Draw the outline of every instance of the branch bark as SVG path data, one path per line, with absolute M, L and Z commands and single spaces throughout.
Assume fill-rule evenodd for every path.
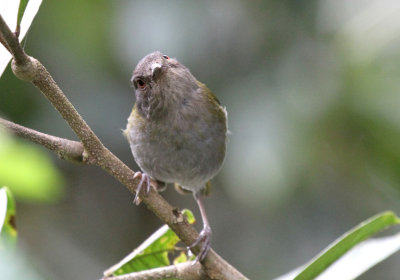
M 2 42 L 1 42 L 5 47 L 8 51 L 9 50 L 18 64 L 26 64 L 28 60 L 28 58 L 19 42 L 18 38 L 15 35 L 9 28 L 2 17 L 0 15 L 0 30 Z
M 57 137 L 43 133 L 37 131 L 14 123 L 4 119 L 0 118 L 0 125 L 4 126 L 7 130 L 11 132 L 15 135 L 33 142 L 43 146 L 55 152 L 60 158 L 78 163 L 83 163 L 89 161 L 88 157 L 85 154 L 83 146 L 80 142 Z
M 66 121 L 80 140 L 84 150 L 90 160 L 88 163 L 99 166 L 115 178 L 134 194 L 140 179 L 134 179 L 134 172 L 106 148 L 69 101 L 45 67 L 37 59 L 27 56 L 15 35 L 8 27 L 0 15 L 0 37 L 4 39 L 13 56 L 12 69 L 15 75 L 22 80 L 32 82 L 52 104 Z M 153 189 L 152 189 L 147 196 L 141 196 L 142 200 L 154 214 L 171 228 L 186 245 L 191 245 L 197 239 L 198 234 L 192 225 L 187 222 L 186 218 Z M 248 279 L 223 259 L 211 249 L 205 258 L 202 262 L 203 267 L 207 274 L 211 279 L 228 279 L 232 280 L 237 279 Z M 9 123 L 5 125 L 17 131 L 17 135 L 23 136 L 48 148 L 56 147 L 64 149 L 67 145 L 66 139 L 56 138 L 52 136 L 19 128 Z M 197 246 L 193 250 L 196 255 L 201 249 Z M 78 144 L 74 143 L 73 146 L 78 148 Z
M 189 262 L 163 267 L 137 272 L 127 274 L 119 276 L 109 277 L 105 277 L 100 280 L 157 280 L 175 278 L 189 280 L 208 280 L 210 279 L 204 271 L 201 265 L 199 264 L 194 265 L 190 262 Z

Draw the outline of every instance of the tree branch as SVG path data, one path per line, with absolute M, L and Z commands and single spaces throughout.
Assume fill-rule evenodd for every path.
M 0 31 L 1 35 L 0 37 L 2 42 L 1 42 L 5 47 L 8 51 L 9 50 L 12 55 L 19 65 L 20 64 L 26 64 L 28 61 L 28 57 L 21 46 L 18 39 L 15 35 L 9 28 L 2 17 L 0 15 Z
M 18 136 L 43 146 L 57 153 L 60 158 L 79 163 L 87 162 L 89 160 L 84 155 L 84 150 L 83 145 L 79 142 L 57 137 L 36 131 L 14 123 L 4 119 L 0 118 L 0 125 L 2 125 L 9 131 Z
M 36 59 L 26 55 L 15 36 L 10 30 L 0 15 L 0 37 L 4 38 L 11 51 L 14 58 L 12 62 L 12 70 L 17 77 L 23 80 L 32 82 L 45 96 L 52 104 L 66 121 L 78 137 L 91 160 L 90 163 L 99 166 L 128 188 L 134 194 L 140 179 L 134 179 L 134 172 L 106 148 L 79 114 L 63 93 L 44 66 Z M 198 234 L 194 227 L 187 222 L 186 218 L 153 189 L 152 189 L 147 196 L 141 196 L 142 200 L 154 214 L 171 228 L 186 245 L 192 245 L 197 238 Z M 224 260 L 211 249 L 202 263 L 206 272 L 211 279 L 247 279 L 243 275 Z M 200 247 L 198 246 L 192 250 L 196 254 L 200 251 Z
M 189 280 L 208 280 L 210 279 L 204 271 L 201 265 L 198 262 L 195 266 L 190 262 L 189 262 L 163 267 L 137 272 L 127 274 L 119 276 L 109 277 L 105 277 L 100 280 L 157 280 L 175 278 Z

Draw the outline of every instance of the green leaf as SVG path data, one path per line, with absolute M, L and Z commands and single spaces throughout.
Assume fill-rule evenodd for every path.
M 188 261 L 188 257 L 186 253 L 185 252 L 181 252 L 174 260 L 174 265 L 181 263 L 187 262 Z
M 10 246 L 15 247 L 16 242 L 17 238 L 17 232 L 15 222 L 16 209 L 15 205 L 15 201 L 11 192 L 7 187 L 2 187 L 0 190 L 0 248 L 6 246 Z
M 400 223 L 400 220 L 393 212 L 387 211 L 372 217 L 354 228 L 345 234 L 333 243 L 310 263 L 303 271 L 294 278 L 296 280 L 306 280 L 313 279 L 321 273 L 353 247 L 378 232 L 386 228 Z
M 334 263 L 320 275 L 321 279 L 339 279 L 343 280 L 356 278 L 374 266 L 400 250 L 400 233 L 394 235 L 380 238 L 373 238 L 365 241 L 357 245 L 337 261 Z
M 17 23 L 16 32 L 17 30 L 19 34 L 20 26 L 20 24 L 22 20 L 22 18 L 24 14 L 26 7 L 29 1 L 30 0 L 20 0 L 19 8 L 18 9 Z
M 155 232 L 138 247 L 121 261 L 104 272 L 104 276 L 121 275 L 134 272 L 170 265 L 170 261 L 168 257 L 168 253 L 173 252 L 177 243 L 181 240 L 179 238 L 166 224 Z M 195 221 L 194 216 L 190 210 L 185 209 L 182 212 L 186 217 L 189 223 L 194 223 Z M 179 258 L 182 260 L 183 256 Z M 185 259 L 188 259 L 187 255 Z
M 7 185 L 18 199 L 34 202 L 53 202 L 58 200 L 63 194 L 63 182 L 62 177 L 51 160 L 38 146 L 19 140 L 18 141 L 7 135 L 4 131 L 0 131 L 0 185 Z

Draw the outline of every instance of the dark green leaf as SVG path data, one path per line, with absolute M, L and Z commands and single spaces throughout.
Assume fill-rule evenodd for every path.
M 333 243 L 323 252 L 318 256 L 299 274 L 293 279 L 298 280 L 306 280 L 313 279 L 321 273 L 333 263 L 353 247 L 378 232 L 386 228 L 400 223 L 399 218 L 394 213 L 387 211 L 372 217 L 354 228 L 345 234 Z
M 24 14 L 26 7 L 29 1 L 30 0 L 20 0 L 20 4 L 19 6 L 17 20 L 16 31 L 19 35 L 20 28 L 20 24 L 22 20 L 22 18 Z

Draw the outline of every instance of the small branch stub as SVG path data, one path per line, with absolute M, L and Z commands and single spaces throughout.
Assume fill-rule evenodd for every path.
M 31 57 L 28 57 L 28 62 L 25 64 L 21 65 L 16 62 L 14 58 L 12 61 L 11 66 L 12 70 L 16 77 L 22 80 L 30 82 L 31 81 L 35 78 L 37 71 L 37 60 Z

